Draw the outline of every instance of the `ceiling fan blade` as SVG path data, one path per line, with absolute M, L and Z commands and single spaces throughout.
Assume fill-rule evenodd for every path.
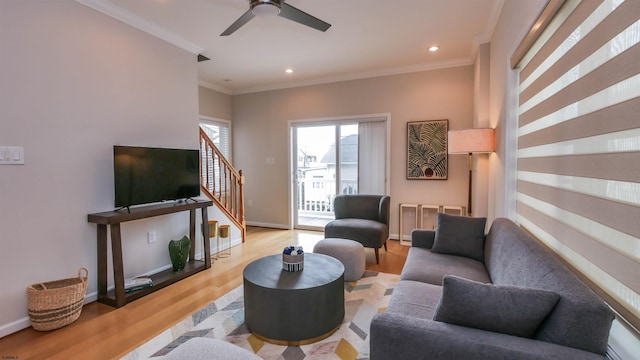
M 221 34 L 220 36 L 229 36 L 256 16 L 250 11 L 252 10 L 248 10 Z
M 307 13 L 287 4 L 283 2 L 281 5 L 281 10 L 278 16 L 288 19 L 324 32 L 332 25 L 325 22 Z

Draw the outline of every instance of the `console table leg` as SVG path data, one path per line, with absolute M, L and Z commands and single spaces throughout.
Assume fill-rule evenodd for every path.
M 196 210 L 192 208 L 189 212 L 190 218 L 190 225 L 189 236 L 191 247 L 190 245 L 189 261 L 194 261 L 195 259 L 195 245 L 196 223 Z
M 114 272 L 115 293 L 116 307 L 123 307 L 126 303 L 124 284 L 124 280 L 123 263 L 122 250 L 121 237 L 120 224 L 111 224 L 111 232 L 112 252 Z
M 201 210 L 201 214 L 203 226 L 203 233 L 202 231 L 204 242 L 204 254 L 205 268 L 207 269 L 211 267 L 210 241 L 209 236 L 208 216 L 207 207 L 203 207 Z
M 106 298 L 107 292 L 107 279 L 108 275 L 107 262 L 107 225 L 103 224 L 97 224 L 97 274 L 98 296 L 98 300 L 102 300 Z

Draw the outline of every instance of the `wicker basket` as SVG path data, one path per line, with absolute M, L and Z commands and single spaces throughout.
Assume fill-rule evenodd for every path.
M 43 283 L 30 285 L 27 289 L 28 307 L 28 312 L 33 328 L 39 331 L 48 331 L 57 329 L 67 325 L 77 320 L 80 315 L 82 308 L 88 283 L 88 271 L 85 267 L 78 270 L 78 277 L 59 280 Z

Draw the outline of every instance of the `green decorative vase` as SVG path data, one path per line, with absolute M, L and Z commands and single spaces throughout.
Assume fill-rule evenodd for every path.
M 170 256 L 174 271 L 179 271 L 184 269 L 186 262 L 188 258 L 191 246 L 191 243 L 188 237 L 184 236 L 181 240 L 170 240 L 168 247 Z

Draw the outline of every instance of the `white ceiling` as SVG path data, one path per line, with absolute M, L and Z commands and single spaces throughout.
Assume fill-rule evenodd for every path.
M 268 18 L 255 18 L 231 35 L 224 37 L 218 36 L 249 8 L 249 0 L 76 0 L 82 3 L 175 44 L 195 54 L 201 53 L 212 60 L 198 63 L 200 84 L 229 94 L 235 94 L 289 87 L 471 64 L 479 44 L 489 41 L 504 0 L 287 0 L 286 3 L 333 25 L 325 33 L 280 17 Z M 427 49 L 433 43 L 441 47 L 437 53 L 430 53 Z M 288 75 L 283 71 L 289 67 L 295 71 Z

